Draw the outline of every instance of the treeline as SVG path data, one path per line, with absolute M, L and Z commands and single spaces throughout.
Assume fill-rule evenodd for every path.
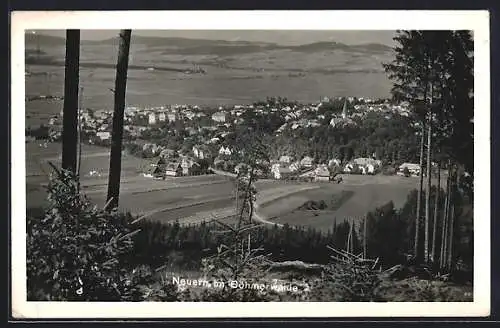
M 394 114 L 387 118 L 385 114 L 372 112 L 367 114 L 361 119 L 353 119 L 357 124 L 336 128 L 330 126 L 327 119 L 321 126 L 292 129 L 288 127 L 281 133 L 276 135 L 276 130 L 286 122 L 282 112 L 259 114 L 248 110 L 242 116 L 243 122 L 226 137 L 226 142 L 236 148 L 240 146 L 236 144 L 237 135 L 245 131 L 258 131 L 266 135 L 271 158 L 278 158 L 283 155 L 293 156 L 297 160 L 309 155 L 317 162 L 326 162 L 331 159 L 336 158 L 344 162 L 360 157 L 370 157 L 374 155 L 385 163 L 397 165 L 406 162 L 418 162 L 419 152 L 418 146 L 419 142 L 418 133 L 414 126 L 412 118 Z
M 336 157 L 344 162 L 360 157 L 369 157 L 374 156 L 386 163 L 398 164 L 404 162 L 415 162 L 418 157 L 418 141 L 410 118 L 395 115 L 389 119 L 385 118 L 385 114 L 369 113 L 364 118 L 355 120 L 356 125 L 345 126 L 341 129 L 334 128 L 328 125 L 291 130 L 286 130 L 274 140 L 273 147 L 277 156 L 291 154 L 297 158 L 308 156 L 315 158 L 319 162 L 324 162 Z

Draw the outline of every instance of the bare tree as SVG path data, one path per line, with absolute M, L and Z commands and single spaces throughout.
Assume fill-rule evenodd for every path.
M 419 166 L 420 170 L 419 171 L 419 187 L 417 197 L 417 204 L 415 220 L 415 228 L 414 249 L 414 255 L 417 260 L 419 257 L 419 253 L 420 229 L 422 201 L 423 185 L 423 176 L 424 154 L 425 126 L 422 121 L 421 130 L 420 153 Z
M 62 168 L 76 173 L 77 159 L 78 125 L 78 105 L 79 68 L 80 46 L 80 30 L 66 30 L 66 46 L 65 69 L 64 99 L 63 112 L 62 152 Z
M 431 183 L 432 173 L 431 175 L 432 165 L 432 118 L 433 90 L 433 86 L 430 82 L 430 94 L 428 114 L 427 130 L 427 163 L 426 172 L 427 176 L 425 209 L 425 221 L 424 244 L 424 261 L 426 264 L 429 260 L 429 227 L 431 211 L 430 205 L 431 189 L 432 184 Z
M 447 252 L 448 228 L 448 216 L 450 201 L 450 187 L 451 183 L 450 181 L 451 177 L 450 175 L 451 171 L 451 167 L 448 161 L 447 169 L 448 173 L 446 184 L 446 189 L 444 205 L 443 213 L 442 230 L 441 240 L 440 261 L 440 269 L 443 269 L 445 265 L 445 260 Z
M 437 185 L 435 198 L 434 209 L 433 224 L 432 243 L 431 254 L 431 258 L 433 265 L 436 263 L 436 251 L 437 231 L 438 214 L 439 204 L 440 198 L 439 197 L 441 185 L 440 183 L 441 177 L 441 164 L 442 163 L 438 162 L 437 173 Z
M 112 131 L 109 177 L 107 199 L 110 205 L 109 208 L 117 208 L 119 201 L 122 145 L 125 102 L 127 75 L 129 58 L 129 54 L 131 34 L 131 30 L 121 30 L 119 36 L 119 49 L 116 70 L 116 74 L 114 94 L 114 107 Z

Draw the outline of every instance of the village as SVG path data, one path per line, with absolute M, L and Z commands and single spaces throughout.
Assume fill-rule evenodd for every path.
M 148 159 L 148 164 L 141 168 L 142 176 L 157 179 L 164 179 L 170 177 L 200 175 L 218 171 L 236 175 L 244 164 L 237 162 L 235 151 L 225 140 L 235 126 L 243 122 L 242 115 L 248 110 L 261 116 L 278 112 L 284 116 L 285 122 L 275 132 L 277 136 L 286 129 L 297 130 L 327 125 L 332 128 L 341 129 L 374 112 L 382 114 L 385 119 L 390 119 L 395 114 L 403 116 L 409 116 L 408 104 L 393 105 L 386 100 L 343 98 L 336 99 L 325 98 L 318 104 L 277 106 L 263 105 L 235 105 L 231 107 L 205 108 L 188 105 L 178 105 L 144 108 L 129 106 L 124 113 L 124 150 L 136 156 Z M 310 156 L 299 158 L 289 155 L 283 155 L 266 162 L 266 169 L 255 173 L 261 178 L 283 180 L 332 181 L 339 183 L 343 180 L 338 174 L 354 174 L 373 175 L 382 172 L 384 163 L 374 156 L 366 158 L 354 158 L 348 161 L 332 158 L 322 162 Z M 83 109 L 80 112 L 80 137 L 82 142 L 94 145 L 109 147 L 111 138 L 112 122 L 112 111 Z M 58 141 L 61 137 L 62 114 L 49 118 L 48 127 L 44 127 L 49 140 Z M 419 176 L 420 165 L 413 163 L 403 163 L 392 173 L 404 176 Z M 342 112 L 326 112 L 321 109 L 334 101 L 343 101 Z M 27 141 L 41 136 L 27 130 Z M 96 170 L 89 175 L 100 174 Z

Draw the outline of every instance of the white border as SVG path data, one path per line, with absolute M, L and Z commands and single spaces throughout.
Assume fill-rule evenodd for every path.
M 208 11 L 188 11 L 64 12 L 13 12 L 11 16 L 12 103 L 11 116 L 11 134 L 12 248 L 12 313 L 15 318 L 146 318 L 157 317 L 172 318 L 189 317 L 193 318 L 208 317 L 234 318 L 239 317 L 361 317 L 458 316 L 487 316 L 490 312 L 490 148 L 489 13 L 485 11 Z M 277 302 L 263 303 L 101 303 L 26 302 L 26 240 L 25 159 L 24 128 L 25 124 L 24 103 L 25 88 L 24 65 L 24 30 L 55 29 L 66 29 L 70 28 L 86 29 L 169 29 L 202 30 L 230 29 L 263 30 L 335 30 L 464 29 L 473 30 L 475 50 L 474 72 L 475 104 L 474 123 L 481 128 L 474 130 L 475 191 L 479 194 L 474 197 L 474 229 L 476 235 L 474 249 L 475 270 L 474 275 L 474 302 L 464 303 L 341 303 L 315 302 L 281 303 Z

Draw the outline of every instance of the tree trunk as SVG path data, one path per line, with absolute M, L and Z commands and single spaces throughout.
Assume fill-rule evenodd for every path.
M 427 177 L 426 193 L 425 210 L 425 221 L 424 244 L 424 263 L 428 263 L 429 259 L 429 234 L 430 212 L 431 182 L 432 173 L 431 173 L 432 165 L 431 167 L 432 159 L 432 99 L 433 101 L 432 83 L 430 86 L 430 100 L 428 114 L 428 125 L 427 148 L 427 167 L 426 171 Z
M 351 228 L 350 221 L 348 221 L 348 232 L 347 236 L 346 251 L 347 252 L 349 253 L 350 251 L 351 233 Z
M 77 167 L 76 172 L 77 170 L 77 174 L 80 178 L 81 165 L 82 155 L 82 124 L 81 119 L 82 121 L 82 115 L 81 111 L 82 109 L 83 91 L 83 87 L 80 87 L 80 94 L 79 98 L 80 98 L 78 109 L 78 154 Z M 78 184 L 78 188 L 80 188 L 80 184 Z
M 422 121 L 421 139 L 420 150 L 420 161 L 419 166 L 420 164 L 419 181 L 419 188 L 417 196 L 417 206 L 416 210 L 415 229 L 415 242 L 414 246 L 415 258 L 418 262 L 419 258 L 419 246 L 420 228 L 421 208 L 423 188 L 423 173 L 424 151 L 425 130 L 425 126 Z
M 441 241 L 440 266 L 441 269 L 444 269 L 446 263 L 445 260 L 447 256 L 447 251 L 448 229 L 448 216 L 450 200 L 450 189 L 451 169 L 451 165 L 448 163 L 447 167 L 448 171 L 448 175 L 446 185 L 446 192 L 444 208 L 443 213 L 442 234 Z
M 451 205 L 450 212 L 450 219 L 449 227 L 450 225 L 448 243 L 449 243 L 448 250 L 447 267 L 450 272 L 452 270 L 453 258 L 453 250 L 454 234 L 455 216 L 455 212 L 457 191 L 458 185 L 457 187 L 458 179 L 458 170 L 454 170 L 456 181 L 452 180 L 451 189 L 451 196 L 450 200 Z
M 438 162 L 437 186 L 436 191 L 434 208 L 433 227 L 432 239 L 431 258 L 433 265 L 436 263 L 436 249 L 437 231 L 438 213 L 440 197 L 439 197 L 441 185 L 440 183 L 441 175 L 441 162 Z
M 119 201 L 122 145 L 124 112 L 125 104 L 126 87 L 130 44 L 131 34 L 131 30 L 120 30 L 120 37 L 117 63 L 114 96 L 114 107 L 112 133 L 110 163 L 108 189 L 107 200 L 110 201 L 110 208 L 117 208 Z
M 79 68 L 80 46 L 80 30 L 66 30 L 66 46 L 65 69 L 64 99 L 63 112 L 62 152 L 62 168 L 69 170 L 76 174 L 77 158 L 78 126 L 78 104 Z
M 364 221 L 363 227 L 364 231 L 363 234 L 363 258 L 367 259 L 367 216 L 365 216 Z

